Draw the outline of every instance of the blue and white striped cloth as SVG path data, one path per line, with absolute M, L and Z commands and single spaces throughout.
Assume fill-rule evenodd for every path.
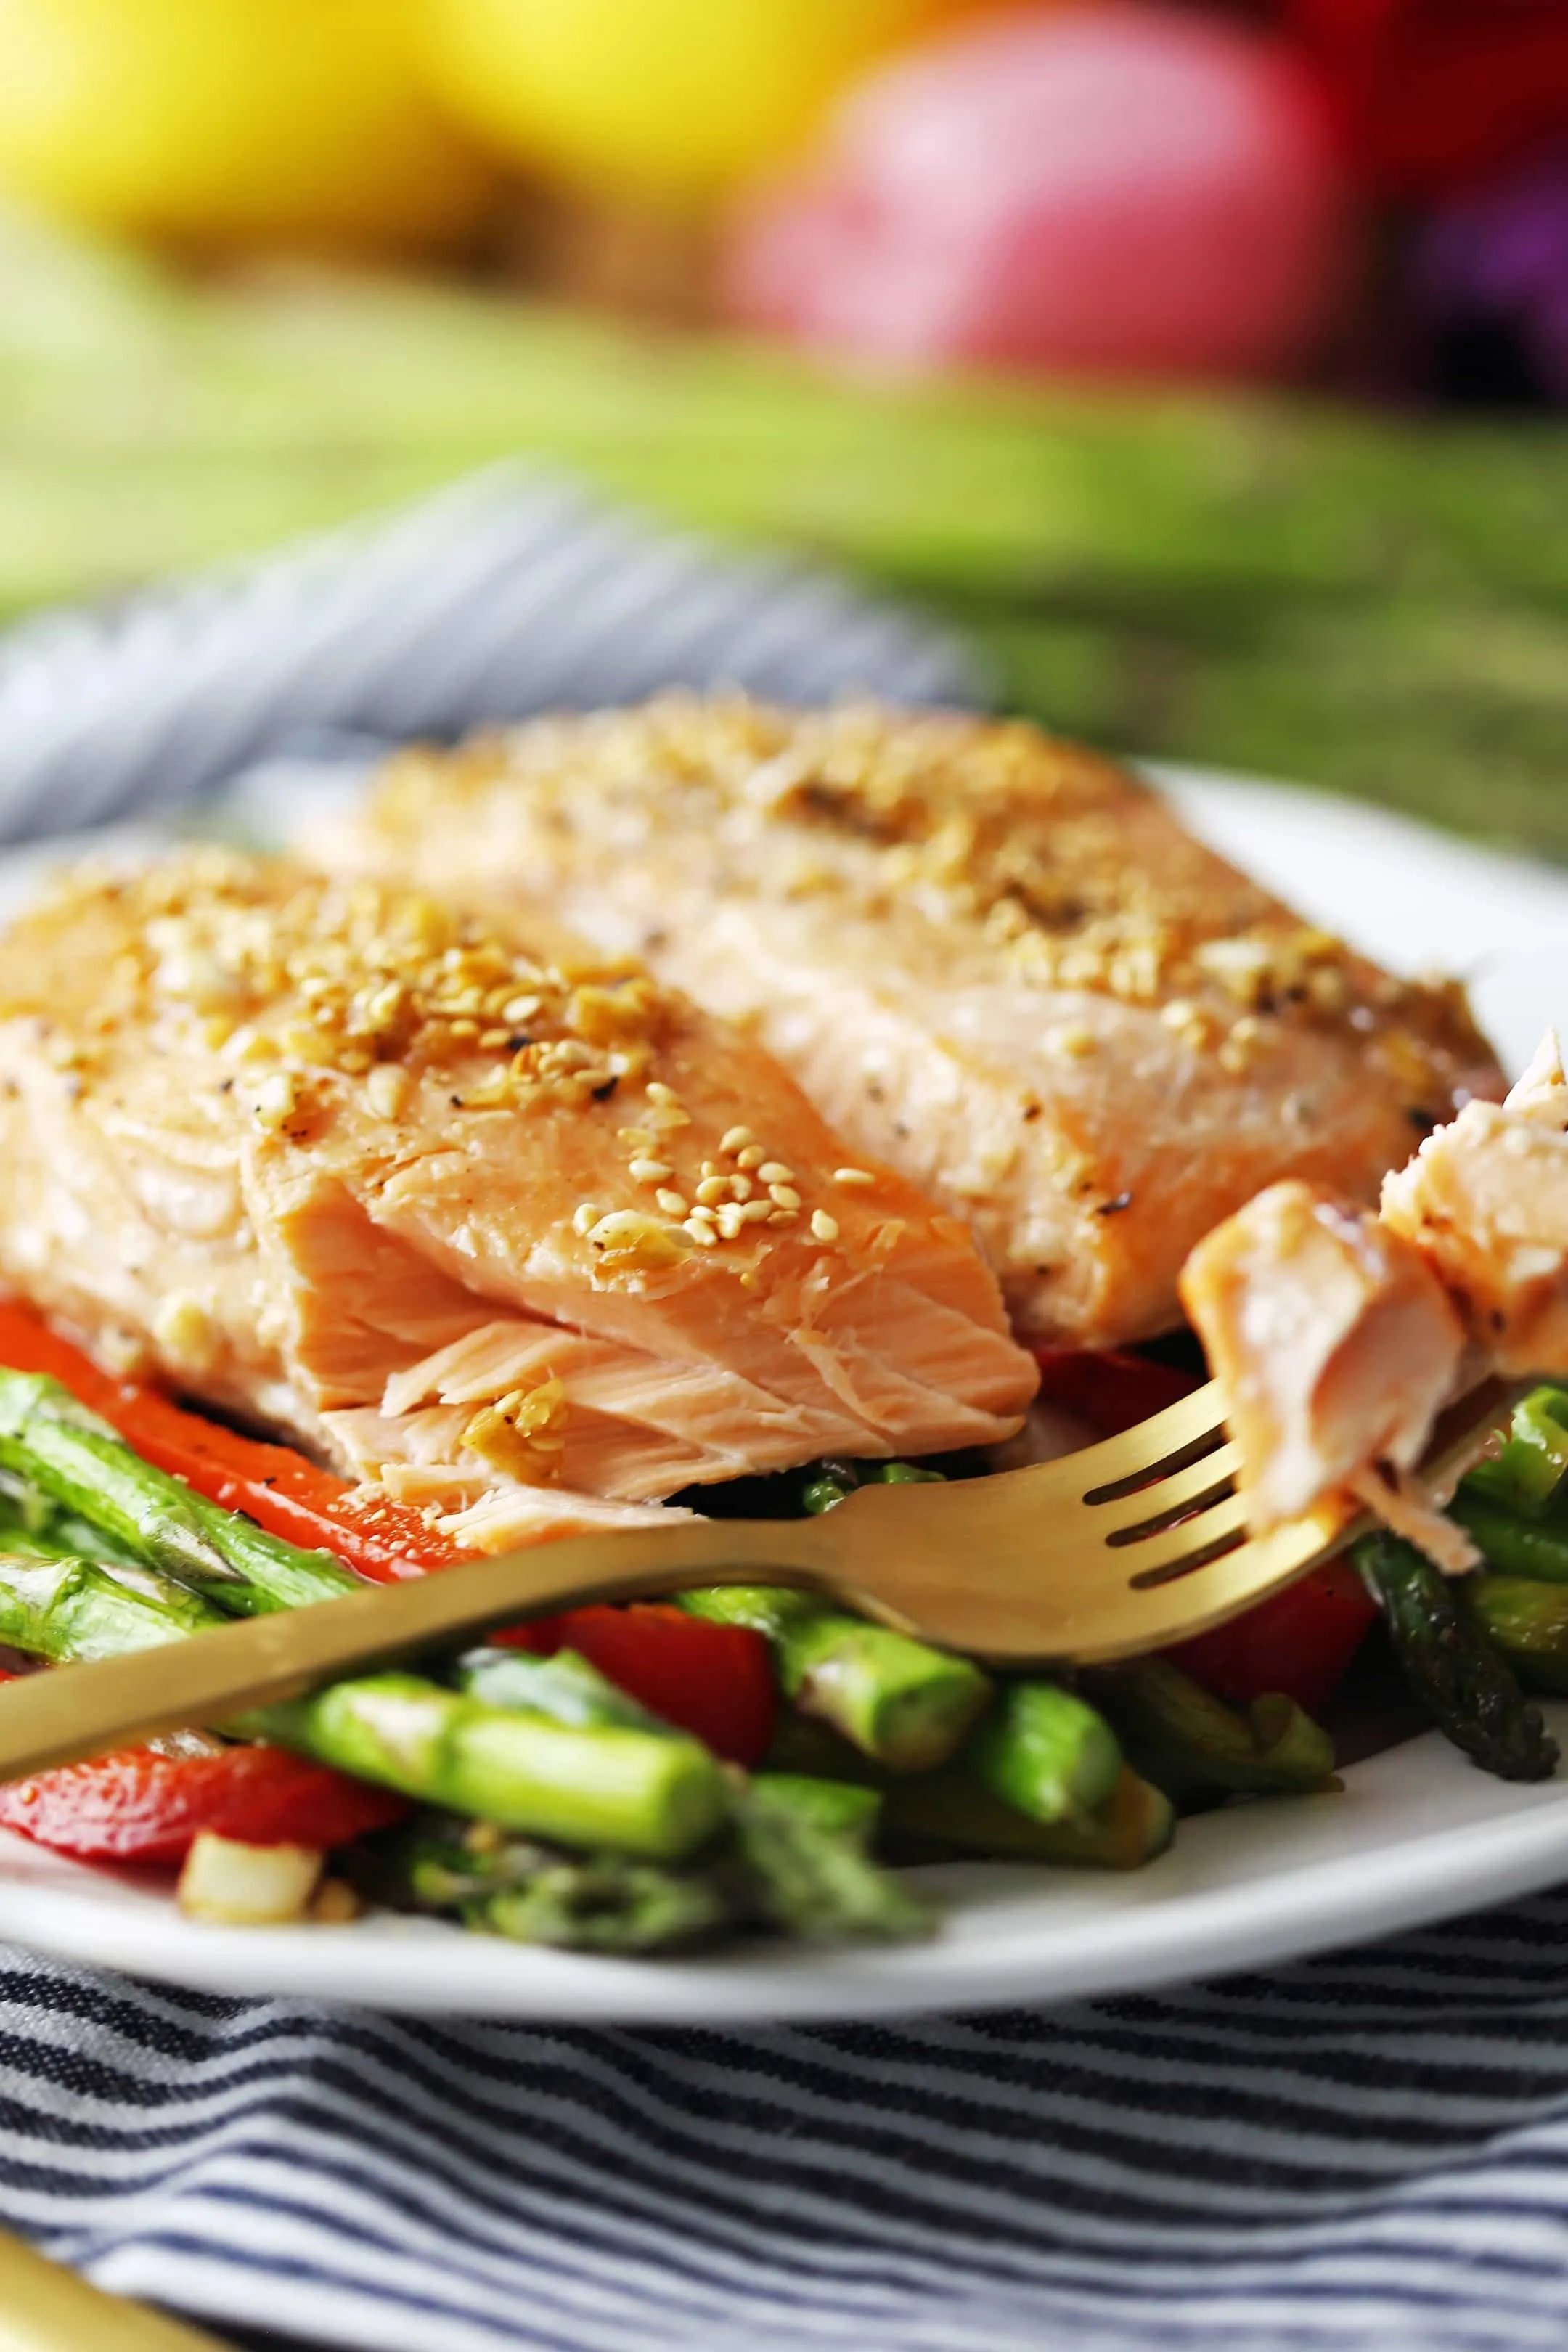
M 0 1953 L 0 2215 L 110 2287 L 174 2304 L 247 2341 L 255 2330 L 388 2352 L 1553 2352 L 1568 2339 L 1568 1895 L 1556 1895 L 1358 1952 L 1185 1992 L 924 2023 L 750 2032 L 595 2032 L 416 2021 L 161 1990 Z M 805 700 L 858 684 L 906 698 L 972 698 L 982 689 L 959 646 L 811 572 L 667 538 L 550 483 L 492 475 L 388 526 L 102 614 L 45 618 L 0 643 L 0 833 L 16 838 L 169 806 L 256 761 L 567 703 L 616 699 L 667 682 L 731 680 Z

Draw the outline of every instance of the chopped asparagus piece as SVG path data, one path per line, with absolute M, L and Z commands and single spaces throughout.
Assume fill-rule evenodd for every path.
M 566 1844 L 623 1852 L 665 1860 L 680 1858 L 714 1837 L 731 1812 L 728 1785 L 717 1761 L 696 1740 L 610 1725 L 575 1727 L 448 1691 L 410 1674 L 391 1672 L 336 1685 L 268 1708 L 235 1727 L 303 1751 L 358 1776 L 453 1810 Z
M 397 1908 L 456 1915 L 473 1928 L 524 1942 L 615 1953 L 644 1953 L 692 1940 L 724 1925 L 731 1915 L 725 1895 L 710 1874 L 676 1870 L 617 1856 L 575 1857 L 536 1841 L 503 1837 L 489 1825 L 429 1812 L 396 1829 L 363 1841 L 349 1859 L 355 1881 L 371 1898 Z
M 809 1594 L 780 1588 L 739 1586 L 692 1591 L 679 1597 L 687 1610 L 717 1622 L 744 1624 L 763 1633 L 773 1645 L 784 1694 L 805 1712 L 824 1718 L 868 1755 L 892 1770 L 923 1770 L 936 1766 L 958 1749 L 989 1701 L 992 1685 L 978 1666 L 889 1629 L 866 1622 L 827 1606 Z
M 1517 1675 L 1476 1602 L 1501 1580 L 1484 1575 L 1450 1581 L 1413 1547 L 1384 1532 L 1363 1538 L 1353 1553 L 1381 1605 L 1394 1647 L 1406 1680 L 1448 1738 L 1483 1769 L 1509 1780 L 1532 1782 L 1552 1775 L 1559 1748 L 1521 1692 Z M 1534 1591 L 1549 1594 L 1553 1588 L 1539 1584 Z
M 748 1784 L 738 1773 L 731 1781 L 733 1827 L 729 1844 L 716 1849 L 711 1861 L 736 1913 L 807 1937 L 909 1935 L 925 1927 L 926 1913 L 870 1860 L 866 1850 L 879 1806 L 875 1790 L 816 1777 L 767 1774 Z M 591 1666 L 563 1652 L 549 1662 L 494 1649 L 472 1653 L 458 1664 L 462 1687 L 537 1709 L 567 1723 L 600 1727 L 641 1722 L 674 1745 L 681 1737 L 639 1708 Z M 546 1671 L 565 1662 L 562 1675 Z
M 577 1653 L 564 1649 L 547 1658 L 501 1645 L 485 1645 L 465 1654 L 456 1664 L 455 1676 L 462 1690 L 492 1705 L 541 1714 L 557 1723 L 579 1727 L 609 1725 L 669 1735 L 673 1727 L 628 1696 Z
M 1168 1659 L 1153 1656 L 1096 1671 L 1085 1677 L 1085 1687 L 1106 1712 L 1136 1769 L 1179 1801 L 1221 1791 L 1253 1793 L 1310 1793 L 1335 1787 L 1333 1745 L 1326 1733 L 1293 1702 L 1279 1696 L 1255 1700 L 1245 1717 L 1215 1698 Z
M 1501 1572 L 1558 1583 L 1568 1583 L 1568 1528 L 1557 1517 L 1527 1517 L 1467 1478 L 1449 1505 L 1449 1515 L 1468 1533 L 1489 1565 Z
M 1505 1441 L 1497 1455 L 1476 1465 L 1466 1479 L 1462 1487 L 1530 1517 L 1538 1516 L 1549 1507 L 1568 1478 L 1568 1391 L 1545 1386 L 1533 1391 L 1516 1405 Z
M 742 1901 L 751 1915 L 790 1935 L 811 1941 L 858 1937 L 880 1939 L 904 1939 L 930 1932 L 934 1920 L 929 1907 L 866 1854 L 864 1826 L 828 1828 L 822 1820 L 823 1798 L 817 1790 L 805 1796 L 781 1775 L 750 1786 L 736 1804 L 736 1835 Z
M 1102 1716 L 1077 1694 L 1051 1682 L 1028 1680 L 1004 1685 L 996 1703 L 964 1752 L 965 1767 L 991 1793 L 1038 1822 L 1053 1822 L 1092 1812 L 1110 1795 L 1123 1762 L 1119 1740 Z
M 1473 1625 L 1482 1628 L 1493 1647 L 1526 1686 L 1550 1693 L 1568 1693 L 1568 1591 L 1562 1585 L 1520 1576 L 1489 1573 L 1464 1580 L 1464 1597 Z
M 808 1774 L 764 1771 L 752 1775 L 751 1785 L 756 1794 L 785 1805 L 797 1817 L 828 1832 L 853 1836 L 866 1849 L 877 1830 L 882 1805 L 881 1792 L 869 1785 Z
M 1168 1796 L 1124 1765 L 1110 1795 L 1094 1814 L 1048 1824 L 1031 1820 L 970 1779 L 961 1767 L 950 1766 L 934 1774 L 897 1780 L 886 1792 L 884 1819 L 888 1831 L 917 1843 L 1004 1859 L 1114 1869 L 1138 1868 L 1167 1850 L 1174 1832 L 1175 1811 Z

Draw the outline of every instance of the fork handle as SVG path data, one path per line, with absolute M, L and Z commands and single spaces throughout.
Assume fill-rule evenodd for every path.
M 825 1520 L 763 1522 L 695 1519 L 569 1539 L 463 1564 L 395 1585 L 371 1587 L 343 1598 L 243 1621 L 170 1645 L 19 1679 L 0 1690 L 0 1781 L 16 1779 L 194 1724 L 217 1724 L 360 1670 L 398 1663 L 412 1654 L 552 1608 L 666 1593 L 700 1583 L 777 1582 L 828 1588 L 833 1545 Z
M 113 2347 L 113 2352 L 221 2352 L 216 2339 L 147 2307 L 107 2295 L 72 2272 L 58 2266 L 21 2242 L 0 2232 L 0 2352 L 83 2352 L 88 2346 Z

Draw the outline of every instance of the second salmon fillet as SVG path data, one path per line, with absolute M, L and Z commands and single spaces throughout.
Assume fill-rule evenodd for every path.
M 1024 726 L 864 707 L 795 713 L 734 698 L 667 698 L 640 709 L 540 721 L 445 754 L 414 750 L 392 761 L 361 814 L 319 847 L 351 867 L 489 893 L 503 888 L 613 951 L 632 950 L 713 1011 L 747 1023 L 859 1152 L 890 1163 L 971 1225 L 999 1277 L 1016 1328 L 1090 1348 L 1118 1346 L 1178 1322 L 1177 1273 L 1200 1236 L 1270 1181 L 1297 1175 L 1370 1203 L 1382 1176 L 1468 1095 L 1500 1092 L 1500 1073 L 1457 988 L 1399 982 L 1310 925 L 1184 832 L 1162 801 L 1122 770 Z

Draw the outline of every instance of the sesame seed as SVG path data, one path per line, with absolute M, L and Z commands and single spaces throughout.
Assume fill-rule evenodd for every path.
M 839 1227 L 836 1219 L 824 1211 L 818 1209 L 813 1212 L 810 1222 L 810 1229 L 815 1238 L 826 1244 L 837 1241 L 839 1236 Z
M 737 1156 L 737 1164 L 742 1171 L 760 1170 L 767 1156 L 762 1147 L 752 1144 L 742 1149 Z
M 585 1236 L 599 1221 L 600 1212 L 596 1204 L 585 1201 L 574 1210 L 572 1223 L 574 1232 L 580 1236 Z
M 796 1214 L 795 1211 L 784 1207 L 774 1207 L 770 1210 L 767 1220 L 769 1225 L 786 1225 L 795 1222 Z
M 716 1175 L 706 1175 L 697 1188 L 696 1194 L 697 1202 L 705 1206 L 715 1206 L 729 1197 L 729 1180 Z
M 664 1082 L 656 1079 L 647 1082 L 646 1092 L 649 1099 L 657 1104 L 678 1108 L 684 1108 L 675 1090 Z
M 742 1173 L 738 1173 L 728 1180 L 731 1198 L 738 1202 L 745 1202 L 751 1199 L 755 1188 L 750 1176 Z
M 766 1200 L 752 1200 L 742 1206 L 739 1213 L 743 1223 L 759 1223 L 769 1220 L 775 1213 L 772 1202 Z
M 716 1247 L 718 1237 L 710 1224 L 694 1218 L 688 1218 L 681 1229 L 687 1233 L 702 1247 Z
M 743 1222 L 740 1206 L 728 1202 L 717 1213 L 718 1231 L 723 1240 L 735 1240 L 743 1230 Z
M 773 1182 L 769 1188 L 770 1198 L 776 1207 L 791 1211 L 796 1211 L 802 1206 L 802 1195 L 792 1186 L 783 1182 Z
M 737 1125 L 727 1130 L 721 1140 L 720 1150 L 726 1155 L 732 1156 L 742 1150 L 753 1141 L 752 1131 L 744 1125 Z
M 843 1167 L 833 1171 L 833 1180 L 837 1184 L 847 1188 L 866 1187 L 874 1185 L 878 1180 L 871 1171 L 853 1167 Z
M 656 1192 L 655 1197 L 658 1206 L 665 1213 L 679 1220 L 684 1219 L 689 1213 L 689 1204 L 682 1194 L 671 1189 L 661 1188 Z
M 795 1171 L 787 1165 L 780 1161 L 773 1160 L 763 1163 L 757 1170 L 758 1180 L 766 1184 L 789 1184 L 795 1181 Z
M 675 1172 L 668 1163 L 650 1158 L 637 1158 L 630 1162 L 629 1172 L 637 1182 L 658 1185 L 664 1182 Z
M 720 1213 L 706 1205 L 700 1205 L 691 1209 L 689 1213 L 690 1220 L 711 1224 L 719 1221 Z

